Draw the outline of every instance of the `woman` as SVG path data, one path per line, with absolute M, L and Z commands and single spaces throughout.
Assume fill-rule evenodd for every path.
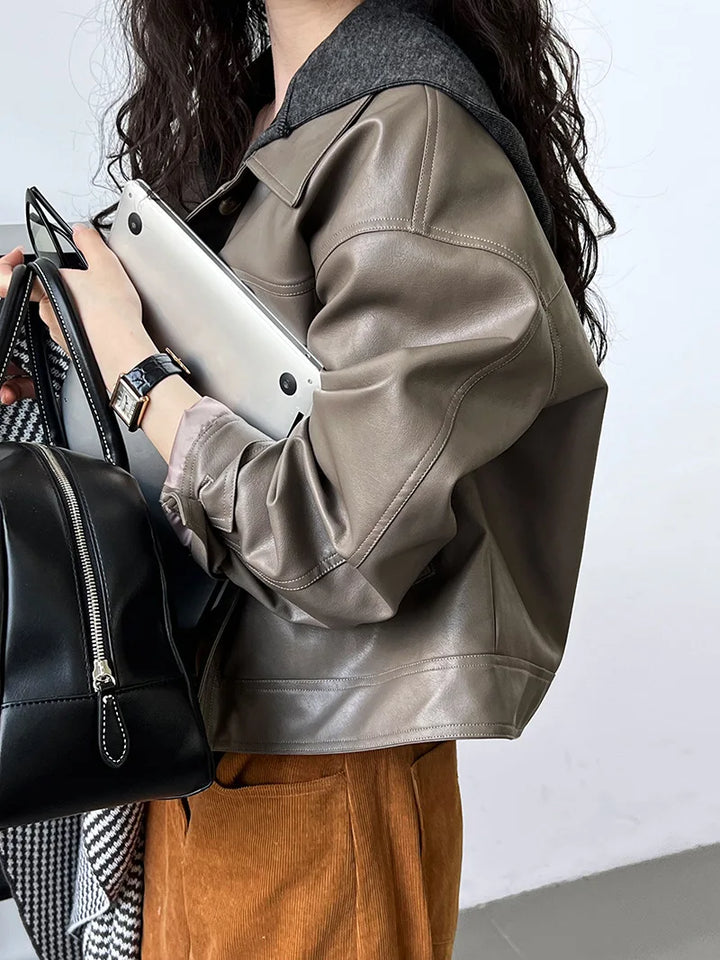
M 462 830 L 455 741 L 462 737 L 518 737 L 542 700 L 562 657 L 577 577 L 606 389 L 598 368 L 606 347 L 603 321 L 587 297 L 598 250 L 591 209 L 613 230 L 614 222 L 583 173 L 585 142 L 575 91 L 575 57 L 540 0 L 433 2 L 429 0 L 275 0 L 174 5 L 127 0 L 124 17 L 142 69 L 118 120 L 131 169 L 175 205 L 195 228 L 304 340 L 325 365 L 323 389 L 287 438 L 276 442 L 212 397 L 201 396 L 181 377 L 169 375 L 153 387 L 141 427 L 169 465 L 160 500 L 171 526 L 203 569 L 243 587 L 243 597 L 218 645 L 198 651 L 201 706 L 218 764 L 215 784 L 197 796 L 147 804 L 142 958 L 300 957 L 417 960 L 451 957 L 457 919 Z M 109 391 L 123 372 L 160 350 L 143 327 L 139 297 L 97 230 L 76 230 L 76 237 L 90 270 L 65 271 Z M 28 394 L 32 384 L 17 379 L 0 391 L 4 401 Z

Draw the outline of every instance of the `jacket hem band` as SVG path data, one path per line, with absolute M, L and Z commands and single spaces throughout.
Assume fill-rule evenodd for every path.
M 430 740 L 474 738 L 517 739 L 538 708 L 554 676 L 553 672 L 513 657 L 492 654 L 433 658 L 375 678 L 366 677 L 354 685 L 343 677 L 340 690 L 336 683 L 321 681 L 250 679 L 216 675 L 209 677 L 201 703 L 211 747 L 215 752 L 284 753 L 329 753 L 361 751 Z M 354 731 L 347 728 L 348 716 L 357 721 Z

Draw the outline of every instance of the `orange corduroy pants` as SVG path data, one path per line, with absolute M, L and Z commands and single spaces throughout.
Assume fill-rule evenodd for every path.
M 223 753 L 211 787 L 187 798 L 148 802 L 144 862 L 145 881 L 141 960 L 450 960 L 457 922 L 462 850 L 462 815 L 455 739 L 336 754 L 290 755 Z

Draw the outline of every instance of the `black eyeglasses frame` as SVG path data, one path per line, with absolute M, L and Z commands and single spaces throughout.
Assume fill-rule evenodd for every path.
M 61 268 L 87 269 L 88 265 L 85 258 L 74 242 L 70 225 L 65 221 L 36 186 L 28 186 L 25 192 L 25 211 L 27 232 L 36 257 L 41 256 L 48 256 L 47 252 L 39 253 L 36 245 L 33 228 L 33 213 L 35 222 L 43 225 L 55 248 L 56 254 L 56 265 Z M 62 249 L 57 238 L 59 233 L 72 248 L 72 253 Z

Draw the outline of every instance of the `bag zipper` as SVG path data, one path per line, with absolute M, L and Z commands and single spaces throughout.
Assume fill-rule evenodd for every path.
M 43 443 L 33 442 L 33 446 L 44 458 L 52 470 L 65 503 L 72 528 L 74 544 L 81 564 L 90 629 L 90 635 L 93 657 L 92 684 L 96 692 L 117 684 L 108 654 L 106 642 L 101 601 L 96 577 L 91 558 L 80 505 L 75 492 L 66 474 L 54 454 Z
M 93 563 L 82 510 L 75 489 L 58 459 L 47 445 L 36 441 L 28 441 L 49 467 L 67 509 L 66 513 L 71 525 L 74 546 L 80 563 L 85 592 L 93 660 L 92 685 L 98 696 L 98 746 L 102 758 L 109 766 L 117 768 L 126 760 L 129 750 L 128 733 L 117 698 L 111 688 L 117 687 L 117 681 L 108 652 L 103 604 Z

